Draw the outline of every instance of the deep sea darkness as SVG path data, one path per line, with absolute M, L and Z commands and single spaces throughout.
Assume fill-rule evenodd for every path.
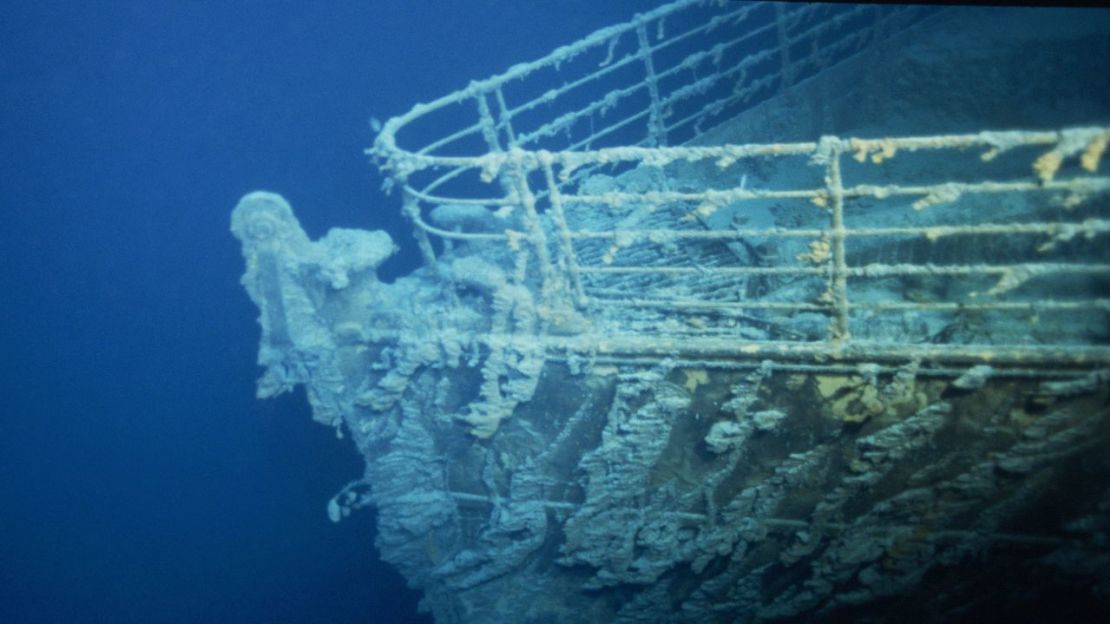
M 371 143 L 370 118 L 391 116 L 656 5 L 632 0 L 373 0 L 339 2 L 186 0 L 77 2 L 7 0 L 0 4 L 0 524 L 0 622 L 330 622 L 428 622 L 414 610 L 418 596 L 378 559 L 370 510 L 335 526 L 326 519 L 325 502 L 361 471 L 361 461 L 348 440 L 337 441 L 332 430 L 311 422 L 303 392 L 260 403 L 254 397 L 257 312 L 238 283 L 243 261 L 228 228 L 229 212 L 243 193 L 260 188 L 284 193 L 313 238 L 334 226 L 388 229 L 406 250 L 383 269 L 385 278 L 409 271 L 417 261 L 395 197 L 386 197 L 362 150 Z

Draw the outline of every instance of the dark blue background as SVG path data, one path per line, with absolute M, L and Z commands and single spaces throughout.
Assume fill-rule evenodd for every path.
M 362 470 L 351 444 L 312 422 L 302 393 L 260 403 L 254 400 L 256 312 L 237 282 L 243 268 L 236 243 L 227 231 L 230 210 L 242 193 L 261 188 L 284 193 L 314 238 L 333 226 L 387 228 L 409 250 L 385 269 L 396 275 L 416 262 L 394 197 L 385 197 L 361 150 L 372 141 L 367 119 L 400 112 L 658 4 L 631 0 L 524 0 L 312 2 L 290 1 L 0 2 L 0 544 L 0 622 L 416 622 L 415 594 L 376 559 L 370 511 L 333 526 L 324 514 L 326 499 Z

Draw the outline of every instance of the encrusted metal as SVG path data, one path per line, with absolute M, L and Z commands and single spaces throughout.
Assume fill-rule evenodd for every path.
M 1088 327 L 1074 318 L 1102 318 L 1110 311 L 1107 196 L 1110 178 L 1097 172 L 1110 132 L 1106 127 L 914 137 L 847 138 L 827 136 L 812 142 L 698 145 L 702 130 L 765 99 L 928 15 L 919 9 L 881 10 L 868 6 L 726 4 L 680 1 L 645 14 L 425 105 L 387 122 L 370 154 L 401 189 L 426 262 L 435 268 L 437 248 L 456 243 L 496 243 L 514 257 L 518 282 L 533 290 L 545 320 L 576 314 L 586 320 L 573 331 L 544 332 L 551 351 L 588 349 L 594 355 L 693 357 L 910 360 L 1007 364 L 1101 366 L 1110 363 L 1110 347 L 1090 344 Z M 404 147 L 398 138 L 452 109 L 464 127 L 422 146 Z M 428 216 L 440 206 L 481 208 L 497 218 L 480 226 L 437 227 Z M 1038 335 L 1021 342 L 1000 342 L 986 331 L 954 331 L 968 324 L 1028 324 Z M 558 69 L 563 84 L 516 103 L 505 94 L 551 78 L 545 73 Z M 797 327 L 798 313 L 825 315 L 829 322 L 819 336 Z M 776 221 L 747 225 L 751 215 L 769 204 L 779 213 Z M 648 172 L 646 186 L 621 182 L 638 170 Z M 760 259 L 734 250 L 757 244 L 768 252 Z M 614 179 L 603 193 L 588 183 L 599 176 Z M 743 324 L 768 330 L 754 338 L 735 329 Z M 1045 285 L 1076 284 L 1066 296 Z M 625 309 L 598 323 L 599 310 Z M 907 331 L 907 320 L 925 317 L 926 323 Z M 991 202 L 1012 207 L 1001 211 L 984 209 Z M 619 146 L 595 147 L 620 137 Z

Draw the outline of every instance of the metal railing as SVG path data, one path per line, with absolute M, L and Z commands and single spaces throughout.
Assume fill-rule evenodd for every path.
M 1108 177 L 1098 174 L 1110 127 L 912 137 L 846 138 L 828 136 L 812 142 L 696 146 L 687 143 L 705 130 L 851 57 L 929 15 L 918 8 L 706 2 L 681 0 L 595 34 L 388 121 L 370 152 L 392 184 L 399 185 L 425 262 L 435 270 L 440 250 L 453 244 L 494 244 L 513 256 L 513 279 L 533 290 L 541 319 L 575 314 L 593 320 L 604 341 L 585 329 L 536 336 L 552 351 L 622 356 L 883 360 L 926 359 L 942 363 L 989 362 L 1028 366 L 1109 364 L 1110 350 L 1097 328 L 1110 312 Z M 428 219 L 433 208 L 445 205 L 479 207 L 502 218 L 502 229 L 441 228 Z M 771 204 L 794 215 L 791 224 L 745 225 L 746 216 Z M 750 185 L 748 173 L 761 168 L 795 173 Z M 399 135 L 435 134 L 421 147 L 401 148 Z M 799 317 L 829 319 L 821 333 L 799 329 Z M 646 171 L 647 188 L 621 183 L 622 173 Z M 763 258 L 736 252 L 739 247 L 770 249 Z M 614 180 L 602 193 L 588 183 L 599 178 Z M 910 319 L 924 319 L 921 331 L 906 329 Z

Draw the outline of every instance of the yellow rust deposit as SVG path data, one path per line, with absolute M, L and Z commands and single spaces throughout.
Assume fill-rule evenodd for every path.
M 862 423 L 874 417 L 900 418 L 928 406 L 927 394 L 916 387 L 913 375 L 906 372 L 899 372 L 889 383 L 881 384 L 857 375 L 814 375 L 815 388 L 820 401 L 825 407 L 825 414 L 835 420 L 848 423 Z
M 1052 150 L 1039 157 L 1033 164 L 1033 170 L 1042 183 L 1046 183 L 1051 182 L 1063 162 L 1063 154 L 1058 150 Z
M 828 399 L 835 395 L 844 387 L 850 387 L 850 377 L 838 375 L 816 375 L 814 378 L 819 395 L 823 398 Z
M 836 420 L 853 423 L 860 423 L 884 411 L 884 406 L 879 399 L 877 388 L 859 376 L 837 375 L 815 375 L 815 382 L 817 391 L 827 407 L 827 413 Z
M 880 144 L 879 150 L 871 155 L 871 161 L 875 164 L 880 164 L 885 160 L 892 158 L 896 153 L 897 151 L 893 144 L 889 141 L 885 141 Z
M 958 200 L 961 196 L 960 190 L 954 187 L 946 185 L 938 188 L 933 192 L 915 201 L 911 206 L 913 210 L 919 211 L 929 207 L 952 202 Z
M 684 377 L 683 386 L 688 392 L 693 393 L 699 385 L 705 384 L 709 382 L 709 378 L 707 370 L 702 368 L 686 369 L 683 371 Z
M 1110 132 L 1104 132 L 1093 139 L 1084 150 L 1080 157 L 1080 163 L 1083 169 L 1089 172 L 1093 173 L 1097 171 L 1101 159 L 1106 150 L 1108 143 L 1110 143 Z
M 821 238 L 813 241 L 809 244 L 809 252 L 800 253 L 796 255 L 796 259 L 803 262 L 807 261 L 816 264 L 824 263 L 830 256 L 831 250 L 831 246 L 827 236 L 822 236 Z
M 895 156 L 897 152 L 897 148 L 894 142 L 889 139 L 877 140 L 852 139 L 849 143 L 850 149 L 853 150 L 853 159 L 861 163 L 865 162 L 869 159 L 874 164 L 879 164 Z

